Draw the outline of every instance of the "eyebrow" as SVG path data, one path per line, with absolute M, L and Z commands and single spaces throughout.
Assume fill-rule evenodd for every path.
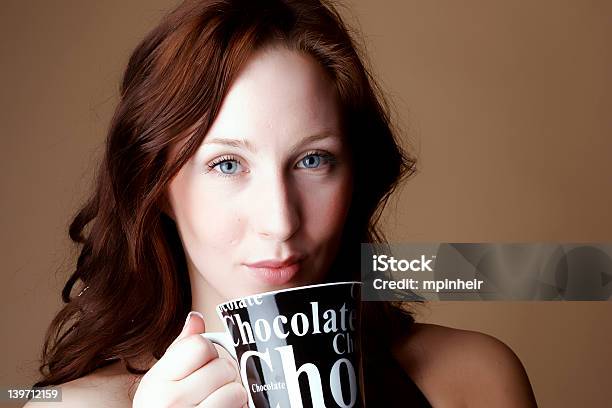
M 212 138 L 214 139 L 206 140 L 204 141 L 203 145 L 210 144 L 217 144 L 229 146 L 239 148 L 243 147 L 252 152 L 256 151 L 253 146 L 248 140 L 240 139 Z M 304 138 L 293 147 L 291 151 L 294 151 L 303 145 L 316 141 L 331 138 L 339 138 L 339 136 L 334 133 L 327 131 L 318 133 Z

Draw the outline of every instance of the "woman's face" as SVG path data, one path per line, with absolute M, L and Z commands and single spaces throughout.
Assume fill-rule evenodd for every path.
M 234 82 L 223 102 L 220 112 L 195 155 L 185 164 L 170 184 L 168 197 L 188 261 L 192 282 L 217 299 L 227 299 L 277 289 L 321 282 L 337 252 L 352 193 L 352 176 L 350 155 L 342 133 L 339 107 L 334 87 L 322 68 L 311 57 L 279 47 L 262 50 L 254 55 Z M 288 260 L 289 264 L 279 268 L 274 263 Z

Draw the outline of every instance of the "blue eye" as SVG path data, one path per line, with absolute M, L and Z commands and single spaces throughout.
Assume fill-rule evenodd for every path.
M 302 159 L 301 163 L 304 163 L 305 167 L 308 168 L 315 168 L 319 166 L 321 161 L 321 157 L 318 155 L 309 155 Z
M 236 175 L 241 164 L 239 160 L 231 156 L 225 156 L 217 159 L 208 165 L 209 171 L 214 170 L 218 168 L 217 173 L 218 171 L 219 175 L 224 177 Z
M 297 168 L 316 169 L 326 164 L 334 165 L 335 161 L 334 156 L 328 153 L 324 152 L 309 152 L 298 164 Z
M 238 165 L 237 161 L 231 160 L 233 161 L 225 161 L 221 163 L 218 164 L 219 167 L 224 174 L 234 174 L 238 166 Z

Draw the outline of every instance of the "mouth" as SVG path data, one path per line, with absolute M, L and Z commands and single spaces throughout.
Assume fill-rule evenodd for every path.
M 264 261 L 248 264 L 243 264 L 247 271 L 253 275 L 256 279 L 269 285 L 282 285 L 291 281 L 298 273 L 302 265 L 302 258 L 294 257 L 283 261 L 271 260 Z

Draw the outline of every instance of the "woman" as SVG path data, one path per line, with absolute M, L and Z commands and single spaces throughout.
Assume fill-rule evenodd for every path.
M 396 185 L 414 171 L 414 162 L 397 144 L 384 100 L 360 58 L 342 20 L 331 5 L 312 0 L 288 1 L 184 1 L 145 38 L 131 56 L 121 87 L 121 98 L 108 136 L 106 153 L 99 171 L 95 193 L 70 224 L 70 238 L 83 246 L 76 267 L 61 294 L 66 304 L 53 321 L 46 339 L 39 386 L 62 384 L 63 406 L 206 407 L 242 407 L 248 398 L 230 358 L 197 333 L 222 330 L 213 310 L 223 300 L 258 292 L 322 282 L 359 280 L 359 243 L 384 241 L 376 227 L 378 216 Z M 535 402 L 525 371 L 513 352 L 497 339 L 478 333 L 416 323 L 401 305 L 373 302 L 361 305 L 362 333 L 377 333 L 362 338 L 361 391 L 368 406 L 534 406 Z

